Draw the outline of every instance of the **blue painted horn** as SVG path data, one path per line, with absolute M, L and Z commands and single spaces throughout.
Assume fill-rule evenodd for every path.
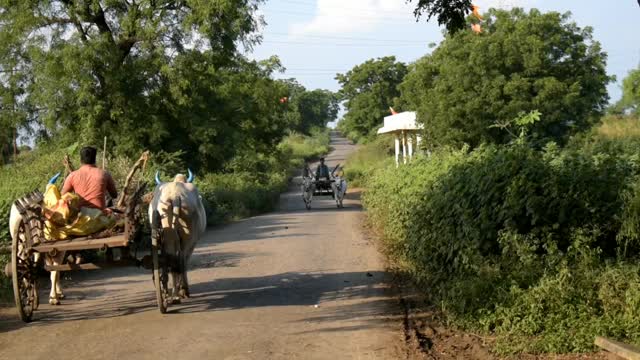
M 52 185 L 55 184 L 59 177 L 60 177 L 61 173 L 58 173 L 52 177 L 48 182 L 48 184 Z
M 160 174 L 158 170 L 155 175 L 155 181 L 157 185 L 161 185 L 162 183 L 162 181 L 160 179 Z
M 192 183 L 194 181 L 195 177 L 195 176 L 189 168 L 188 170 L 188 176 L 187 183 Z

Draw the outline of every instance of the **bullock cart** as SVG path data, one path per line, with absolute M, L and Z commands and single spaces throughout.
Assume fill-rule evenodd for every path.
M 149 237 L 143 235 L 144 201 L 147 184 L 143 182 L 128 190 L 130 180 L 135 172 L 149 158 L 146 152 L 130 172 L 121 198 L 112 210 L 124 216 L 124 226 L 116 229 L 108 230 L 89 236 L 70 238 L 62 240 L 45 240 L 44 195 L 37 190 L 16 200 L 14 205 L 21 217 L 16 236 L 12 236 L 11 261 L 5 268 L 5 274 L 12 279 L 15 302 L 20 318 L 25 322 L 30 322 L 39 306 L 38 281 L 41 268 L 52 273 L 52 294 L 58 291 L 53 279 L 60 272 L 83 270 L 94 270 L 117 267 L 130 266 L 142 267 L 154 271 L 154 284 L 157 288 L 160 311 L 165 312 L 169 301 L 166 295 L 166 281 L 169 261 L 165 261 L 164 253 L 158 254 L 157 237 L 153 237 L 153 242 L 149 244 Z M 99 262 L 77 263 L 73 261 L 65 261 L 67 255 L 88 250 L 101 251 L 105 254 Z M 153 254 L 139 257 L 138 253 L 146 252 L 150 246 Z M 44 261 L 52 258 L 62 258 L 59 262 Z M 120 255 L 117 259 L 113 253 L 117 248 Z
M 316 179 L 310 169 L 307 167 L 303 170 L 302 181 L 302 196 L 307 210 L 311 210 L 311 204 L 314 197 L 326 198 L 331 197 L 336 203 L 337 208 L 343 208 L 343 199 L 346 192 L 347 185 L 345 180 L 335 174 L 340 165 L 339 164 L 331 171 L 329 179 Z

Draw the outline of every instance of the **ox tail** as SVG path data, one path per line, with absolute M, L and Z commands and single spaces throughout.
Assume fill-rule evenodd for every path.
M 180 213 L 181 207 L 181 197 L 177 197 L 173 199 L 172 204 L 172 223 L 171 225 L 173 229 L 177 231 L 179 228 Z

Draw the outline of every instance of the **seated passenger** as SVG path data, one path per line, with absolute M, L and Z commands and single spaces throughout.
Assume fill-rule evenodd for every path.
M 88 207 L 102 210 L 106 210 L 106 198 L 107 192 L 114 200 L 117 196 L 117 192 L 114 180 L 110 174 L 96 166 L 96 158 L 97 150 L 92 147 L 83 147 L 80 152 L 82 166 L 77 170 L 72 172 L 66 179 L 61 192 L 62 195 L 73 190 L 80 198 L 80 207 Z
M 316 171 L 316 180 L 323 179 L 329 180 L 330 178 L 330 174 L 329 169 L 326 164 L 325 166 L 325 160 L 324 157 L 320 158 L 320 163 L 317 168 Z

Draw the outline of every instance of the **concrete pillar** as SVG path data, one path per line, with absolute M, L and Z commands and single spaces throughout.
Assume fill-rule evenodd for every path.
M 413 156 L 413 135 L 411 134 L 409 134 L 408 141 L 408 148 L 409 160 L 412 160 Z
M 407 162 L 407 139 L 406 134 L 403 130 L 402 133 L 402 141 L 403 159 L 403 163 L 406 164 Z
M 400 166 L 399 165 L 400 146 L 400 141 L 399 136 L 396 132 L 395 137 L 395 157 L 396 167 Z

